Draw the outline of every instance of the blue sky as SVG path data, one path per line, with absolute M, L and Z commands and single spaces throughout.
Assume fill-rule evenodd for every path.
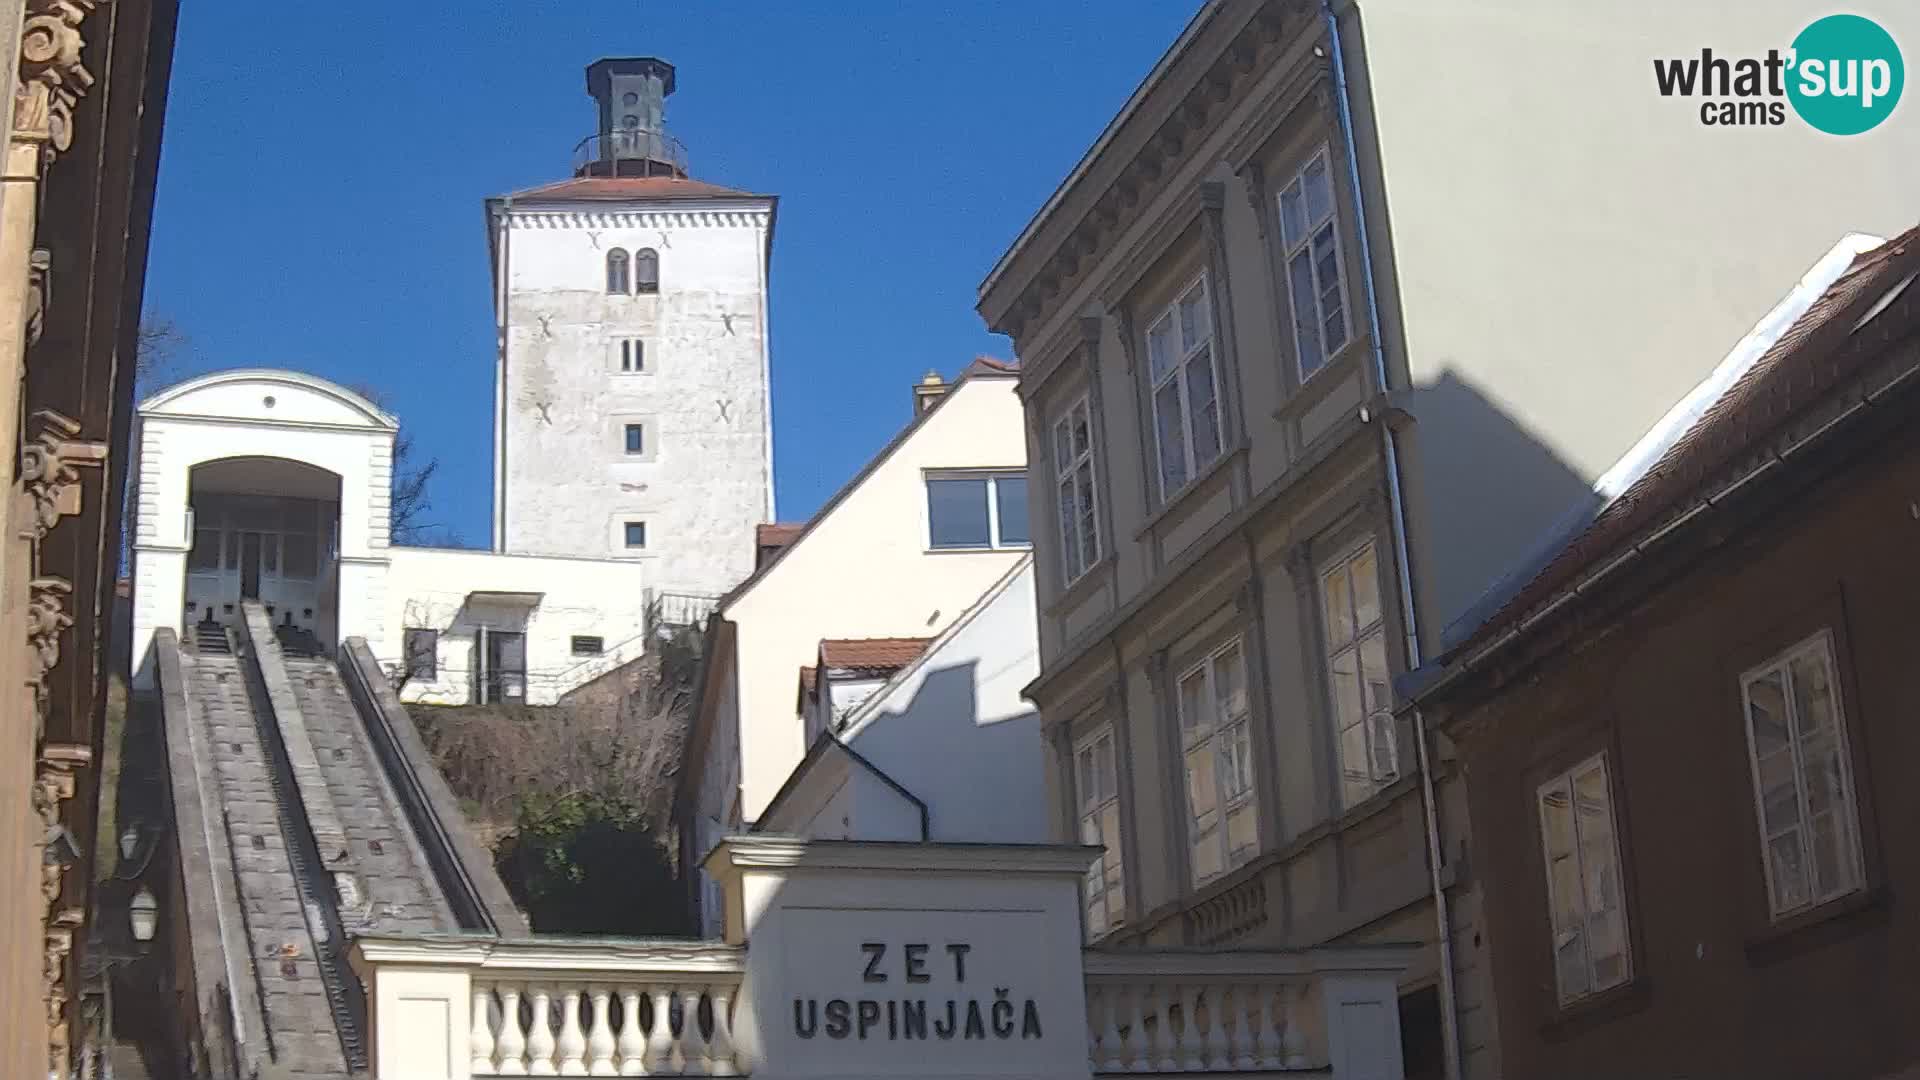
M 661 55 L 679 68 L 667 123 L 688 146 L 695 177 L 781 196 L 771 281 L 776 489 L 782 519 L 807 517 L 907 420 L 910 382 L 932 367 L 950 375 L 975 354 L 1009 355 L 1009 340 L 987 333 L 973 307 L 977 284 L 1195 11 L 1196 0 L 999 0 L 963 3 L 663 3 L 652 0 L 425 0 L 412 4 L 242 4 L 237 0 L 187 0 L 182 9 L 146 295 L 148 318 L 171 320 L 187 340 L 164 373 L 168 379 L 225 367 L 280 365 L 375 389 L 440 466 L 429 518 L 482 545 L 489 529 L 492 350 L 482 199 L 567 175 L 572 146 L 595 125 L 582 68 L 601 55 Z

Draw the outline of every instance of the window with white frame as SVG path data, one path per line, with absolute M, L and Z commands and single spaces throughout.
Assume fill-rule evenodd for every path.
M 1537 789 L 1558 995 L 1563 1005 L 1625 982 L 1632 976 L 1616 825 L 1605 758 L 1602 753 L 1547 781 Z
M 1844 714 L 1838 689 L 1832 635 L 1825 630 L 1742 676 L 1742 691 L 1761 845 L 1771 915 L 1781 919 L 1863 888 L 1865 875 Z
M 1191 878 L 1197 888 L 1248 861 L 1258 849 L 1258 826 L 1243 645 L 1237 638 L 1219 648 L 1179 677 L 1177 695 L 1187 799 Z
M 1104 854 L 1088 869 L 1084 893 L 1086 933 L 1089 941 L 1102 937 L 1124 921 L 1125 901 L 1119 801 L 1112 726 L 1104 725 L 1077 743 L 1075 752 L 1076 784 L 1081 842 L 1105 847 Z
M 1004 471 L 1000 472 L 949 472 L 928 474 L 926 479 L 928 502 L 929 544 L 932 549 L 984 549 L 1029 547 L 1031 540 L 1028 522 L 1027 481 L 1025 472 Z
M 1099 560 L 1101 543 L 1097 514 L 1097 497 L 1094 484 L 1093 439 L 1089 398 L 1083 395 L 1053 424 L 1053 459 L 1058 493 L 1059 533 L 1061 539 L 1063 583 L 1072 584 Z
M 1184 487 L 1199 471 L 1222 455 L 1223 444 L 1218 369 L 1209 305 L 1207 277 L 1203 274 L 1148 328 L 1147 341 L 1160 491 L 1163 500 Z
M 1349 339 L 1336 207 L 1327 151 L 1322 147 L 1278 194 L 1288 290 L 1294 319 L 1300 381 L 1310 379 Z
M 1376 552 L 1371 540 L 1322 571 L 1321 580 L 1325 641 L 1343 807 L 1353 807 L 1398 777 L 1396 736 Z

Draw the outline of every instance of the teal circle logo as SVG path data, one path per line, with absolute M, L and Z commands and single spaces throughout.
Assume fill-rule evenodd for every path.
M 1811 22 L 1793 41 L 1787 92 L 1791 105 L 1804 121 L 1820 131 L 1835 135 L 1857 135 L 1880 125 L 1898 104 L 1904 84 L 1904 63 L 1893 37 L 1876 22 L 1858 15 L 1836 14 Z

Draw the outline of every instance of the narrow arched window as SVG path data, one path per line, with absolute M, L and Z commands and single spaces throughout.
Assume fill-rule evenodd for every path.
M 608 252 L 606 264 L 607 276 L 607 293 L 612 294 L 627 294 L 631 291 L 629 281 L 629 258 L 624 250 L 616 248 Z
M 639 249 L 635 254 L 635 292 L 639 294 L 650 294 L 659 292 L 659 257 L 652 248 Z

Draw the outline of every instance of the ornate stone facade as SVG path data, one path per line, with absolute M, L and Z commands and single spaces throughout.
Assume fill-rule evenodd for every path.
M 78 957 L 86 948 L 93 857 L 104 656 L 118 556 L 119 503 L 108 464 L 124 446 L 133 346 L 176 0 L 0 0 L 0 47 L 17 46 L 16 78 L 0 184 L 0 437 L 18 464 L 13 487 L 0 504 L 0 613 L 19 634 L 0 649 L 0 715 L 11 717 L 0 736 L 0 868 L 19 899 L 0 931 L 0 1074 L 66 1077 L 72 1072 Z M 115 95 L 89 94 L 101 80 L 113 80 Z

